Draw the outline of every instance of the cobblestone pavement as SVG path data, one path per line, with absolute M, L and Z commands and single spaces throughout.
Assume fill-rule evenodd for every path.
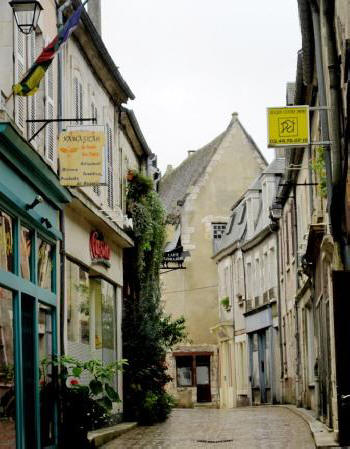
M 123 435 L 119 438 L 105 445 L 102 449 L 195 449 L 199 448 L 211 449 L 314 449 L 315 447 L 308 425 L 302 419 L 292 412 L 282 407 L 262 407 L 241 408 L 230 410 L 204 409 L 175 409 L 169 419 L 164 423 L 151 427 L 139 427 Z

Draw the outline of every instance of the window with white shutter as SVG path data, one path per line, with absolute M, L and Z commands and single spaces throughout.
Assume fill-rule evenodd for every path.
M 77 119 L 79 118 L 79 82 L 77 77 L 74 77 L 73 82 L 73 110 L 74 118 Z M 78 123 L 78 121 L 75 122 Z
M 48 69 L 45 76 L 45 119 L 54 119 L 54 81 L 53 62 Z M 55 123 L 51 123 L 46 126 L 45 131 L 45 156 L 49 161 L 54 162 L 55 158 L 56 143 L 55 138 Z
M 25 74 L 26 70 L 26 36 L 21 32 L 19 30 L 15 22 L 14 23 L 14 53 L 15 69 L 14 73 L 15 77 L 14 82 L 17 83 L 21 81 Z M 14 116 L 17 126 L 23 130 L 25 129 L 25 123 L 26 118 L 25 107 L 25 98 L 15 94 L 15 103 Z
M 36 42 L 36 35 L 34 31 L 27 36 L 27 60 L 28 64 L 27 65 L 29 69 L 34 63 L 37 55 Z M 28 97 L 27 104 L 27 114 L 28 120 L 35 120 L 37 117 L 37 101 L 38 95 L 33 95 Z M 34 135 L 37 129 L 37 123 L 27 123 L 27 134 L 29 139 Z M 30 142 L 35 146 L 37 138 L 36 138 Z
M 84 118 L 83 117 L 83 88 L 82 84 L 76 76 L 73 79 L 73 111 L 74 117 L 76 120 L 76 124 L 80 124 L 82 123 L 80 119 Z
M 95 105 L 93 101 L 91 104 L 91 118 L 95 118 L 96 120 L 95 124 L 97 124 L 98 119 L 97 110 L 96 106 Z M 96 195 L 99 196 L 100 196 L 101 190 L 100 191 L 100 186 L 93 186 L 93 190 Z
M 80 119 L 83 118 L 83 90 L 82 83 L 79 83 L 79 117 Z M 80 121 L 80 125 L 81 124 L 84 122 Z
M 113 147 L 112 130 L 108 123 L 106 126 L 107 136 L 107 147 L 106 164 L 107 198 L 107 204 L 110 209 L 114 209 L 114 200 L 113 165 L 113 153 L 112 155 Z

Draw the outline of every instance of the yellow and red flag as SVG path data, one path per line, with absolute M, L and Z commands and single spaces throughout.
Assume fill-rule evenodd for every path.
M 32 66 L 21 81 L 13 86 L 12 89 L 14 95 L 25 96 L 31 96 L 38 90 L 40 83 L 53 60 L 55 55 L 61 46 L 66 42 L 73 31 L 78 26 L 83 6 L 81 5 L 70 17 L 50 44 L 44 48 Z

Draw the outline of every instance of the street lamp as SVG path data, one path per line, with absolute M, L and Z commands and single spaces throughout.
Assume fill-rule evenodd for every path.
M 282 216 L 283 207 L 281 203 L 277 201 L 274 201 L 272 204 L 271 208 L 270 206 L 270 217 L 273 222 L 277 222 Z
M 41 11 L 43 9 L 39 1 L 25 0 L 14 0 L 9 2 L 9 4 L 13 10 L 17 26 L 22 33 L 28 35 L 34 30 L 36 29 Z

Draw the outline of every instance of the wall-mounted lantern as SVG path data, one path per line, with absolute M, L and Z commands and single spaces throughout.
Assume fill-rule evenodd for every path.
M 280 202 L 276 201 L 275 200 L 270 208 L 270 217 L 272 221 L 276 222 L 280 219 L 282 218 L 283 206 Z
M 39 1 L 25 0 L 14 0 L 9 2 L 9 4 L 13 10 L 17 26 L 22 33 L 28 35 L 34 30 L 36 29 L 38 22 L 40 14 L 43 9 Z

